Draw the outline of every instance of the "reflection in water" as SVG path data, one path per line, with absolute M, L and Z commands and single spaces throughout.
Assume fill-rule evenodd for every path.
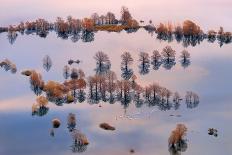
M 186 102 L 187 108 L 194 108 L 198 106 L 199 102 L 199 97 L 196 93 L 189 91 L 187 91 L 186 94 L 185 99 L 186 97 Z
M 70 69 L 66 64 L 63 69 L 63 75 L 66 80 L 62 83 L 54 81 L 49 81 L 47 82 L 43 81 L 41 74 L 33 70 L 26 70 L 21 73 L 24 75 L 30 77 L 30 81 L 31 89 L 37 96 L 42 94 L 44 91 L 47 100 L 54 103 L 59 106 L 61 106 L 66 103 L 67 104 L 87 101 L 90 104 L 96 104 L 102 101 L 111 103 L 120 102 L 124 109 L 127 109 L 131 103 L 134 103 L 138 109 L 144 105 L 151 107 L 157 106 L 159 110 L 165 111 L 173 109 L 178 110 L 180 106 L 180 102 L 182 101 L 180 94 L 177 92 L 174 93 L 170 90 L 156 83 L 146 86 L 142 86 L 136 82 L 137 77 L 129 67 L 132 63 L 133 59 L 128 51 L 121 55 L 122 60 L 121 64 L 122 74 L 122 79 L 121 80 L 117 78 L 116 73 L 110 70 L 111 64 L 108 55 L 100 51 L 95 54 L 94 58 L 96 61 L 95 75 L 86 78 L 83 70 L 75 68 Z M 169 70 L 175 63 L 175 51 L 170 46 L 166 46 L 162 51 L 162 57 L 158 51 L 154 51 L 152 57 L 152 64 L 162 63 Z M 146 74 L 149 72 L 150 62 L 149 53 L 141 52 L 139 56 L 140 65 L 140 74 Z M 187 91 L 185 98 L 187 108 L 194 108 L 198 106 L 199 102 L 199 97 L 195 92 Z M 41 116 L 46 114 L 48 112 L 48 108 L 44 106 L 37 106 L 35 104 L 33 110 L 33 114 Z M 187 61 L 190 56 L 189 54 L 185 49 L 180 57 Z M 46 56 L 46 64 L 50 64 L 50 58 Z M 86 88 L 88 88 L 88 92 L 86 94 Z M 133 74 L 128 76 L 127 73 Z
M 52 66 L 52 62 L 51 58 L 47 55 L 43 58 L 43 65 L 44 69 L 48 72 Z
M 170 155 L 181 155 L 181 152 L 185 152 L 187 150 L 188 144 L 187 146 L 187 141 L 188 140 L 184 139 L 184 136 L 186 135 L 187 129 L 184 124 L 177 124 L 176 129 L 172 131 L 171 135 L 170 136 L 168 142 L 169 140 L 169 149 Z
M 77 19 L 73 18 L 72 16 L 68 16 L 66 21 L 61 18 L 62 17 L 57 17 L 56 22 L 50 23 L 43 19 L 37 19 L 36 21 L 28 22 L 24 23 L 22 22 L 16 26 L 0 27 L 0 32 L 8 32 L 8 38 L 10 43 L 13 44 L 18 36 L 17 32 L 29 34 L 35 34 L 39 36 L 44 38 L 48 35 L 49 31 L 55 31 L 58 37 L 67 40 L 69 37 L 73 42 L 77 42 L 80 38 L 84 42 L 90 42 L 94 41 L 94 32 L 101 31 L 116 32 L 120 32 L 123 30 L 128 33 L 135 33 L 140 28 L 145 29 L 149 34 L 153 35 L 154 31 L 157 34 L 156 39 L 172 42 L 175 38 L 178 43 L 182 41 L 183 46 L 186 47 L 190 45 L 195 46 L 201 43 L 205 38 L 212 44 L 217 38 L 220 48 L 223 44 L 227 44 L 232 42 L 232 32 L 224 32 L 224 29 L 221 27 L 217 32 L 213 30 L 208 31 L 208 33 L 204 33 L 200 26 L 193 22 L 189 20 L 185 20 L 182 25 L 178 24 L 175 26 L 169 22 L 167 24 L 161 23 L 155 27 L 150 19 L 149 25 L 140 26 L 138 22 L 132 16 L 129 11 L 127 7 L 122 7 L 121 12 L 121 19 L 116 19 L 113 13 L 109 12 L 105 15 L 101 15 L 101 16 L 96 13 L 92 14 L 91 18 Z M 143 23 L 142 19 L 139 23 Z

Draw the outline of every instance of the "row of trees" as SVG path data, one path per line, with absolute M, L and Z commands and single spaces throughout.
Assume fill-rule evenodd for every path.
M 92 32 L 100 30 L 111 31 L 116 31 L 118 32 L 124 29 L 128 32 L 132 32 L 135 31 L 131 29 L 138 29 L 139 25 L 137 21 L 133 19 L 127 7 L 122 7 L 121 12 L 121 18 L 117 20 L 114 14 L 115 13 L 109 12 L 105 15 L 100 16 L 96 13 L 92 14 L 90 18 L 77 19 L 72 17 L 73 16 L 68 16 L 66 20 L 62 19 L 61 17 L 57 17 L 56 21 L 54 23 L 50 23 L 44 19 L 40 18 L 34 21 L 21 22 L 21 23 L 15 26 L 11 25 L 7 28 L 0 28 L 0 32 L 7 31 L 8 31 L 8 38 L 10 42 L 10 43 L 14 43 L 17 37 L 17 32 L 21 32 L 22 34 L 26 33 L 27 34 L 35 33 L 41 37 L 45 37 L 48 35 L 49 31 L 53 30 L 57 33 L 59 38 L 60 37 L 66 39 L 71 36 L 72 41 L 76 41 L 80 39 L 80 35 L 83 40 L 86 40 L 85 37 L 89 35 L 93 35 L 93 33 Z M 91 39 L 87 39 L 87 41 L 91 41 Z M 79 34 L 82 33 L 81 35 Z
M 154 71 L 159 69 L 159 67 L 163 64 L 164 69 L 170 69 L 176 64 L 175 59 L 176 51 L 171 48 L 171 46 L 166 46 L 162 51 L 160 54 L 159 51 L 155 50 L 153 52 L 151 58 L 148 53 L 144 52 L 140 52 L 138 61 L 140 62 L 139 67 L 140 74 L 145 74 L 149 73 L 150 65 L 151 63 L 153 66 Z M 121 77 L 126 80 L 130 79 L 133 76 L 134 72 L 131 66 L 133 64 L 134 60 L 130 53 L 128 52 L 124 52 L 121 56 L 121 70 L 122 72 Z M 104 74 L 109 71 L 111 67 L 111 63 L 109 58 L 108 55 L 101 51 L 100 51 L 95 54 L 94 58 L 96 62 L 96 69 L 95 67 L 96 74 Z M 185 68 L 189 66 L 190 64 L 190 54 L 187 50 L 183 50 L 181 53 L 180 58 L 181 65 Z
M 200 43 L 201 42 L 205 39 L 212 43 L 217 39 L 221 47 L 224 43 L 227 44 L 232 42 L 232 33 L 230 32 L 224 32 L 224 31 L 223 27 L 219 27 L 221 28 L 217 31 L 211 30 L 205 33 L 197 24 L 190 20 L 185 20 L 181 26 L 180 24 L 174 25 L 170 22 L 166 23 L 161 23 L 158 25 L 157 25 L 155 30 L 154 30 L 157 34 L 157 38 L 161 40 L 168 40 L 169 42 L 173 40 L 173 38 L 174 36 L 177 42 L 183 41 L 183 45 L 186 46 L 192 45 L 193 46 Z
M 88 103 L 99 103 L 100 101 L 112 103 L 119 101 L 126 109 L 132 101 L 135 103 L 137 107 L 141 107 L 144 104 L 150 106 L 158 106 L 160 110 L 168 110 L 172 108 L 177 109 L 179 108 L 182 99 L 178 92 L 174 93 L 168 89 L 159 85 L 158 83 L 154 83 L 150 85 L 144 87 L 140 85 L 136 82 L 137 77 L 133 74 L 129 79 L 123 79 L 119 80 L 114 72 L 110 70 L 106 71 L 103 73 L 98 72 L 94 75 L 86 78 L 83 70 L 74 68 L 70 69 L 69 66 L 64 66 L 63 73 L 65 80 L 63 83 L 52 81 L 44 82 L 40 74 L 33 70 L 23 71 L 22 74 L 30 77 L 30 83 L 32 91 L 38 96 L 43 94 L 44 92 L 48 101 L 56 103 L 57 105 L 61 105 L 64 103 L 70 103 L 83 102 L 87 99 Z M 193 108 L 197 106 L 199 102 L 199 98 L 196 93 L 191 92 L 187 92 L 186 97 L 186 103 L 188 108 Z M 35 114 L 45 114 L 47 108 L 44 103 L 48 102 L 42 102 L 36 101 L 39 103 L 33 107 Z M 88 88 L 88 92 L 86 93 L 86 88 Z
M 14 43 L 18 35 L 17 32 L 25 33 L 28 34 L 35 33 L 41 37 L 46 37 L 50 30 L 54 30 L 57 34 L 57 35 L 63 39 L 67 39 L 69 38 L 74 42 L 78 41 L 81 38 L 84 42 L 88 42 L 93 41 L 94 37 L 94 31 L 109 31 L 120 32 L 125 29 L 127 33 L 136 32 L 140 28 L 139 24 L 131 15 L 127 7 L 122 7 L 121 12 L 121 18 L 117 20 L 112 12 L 109 12 L 105 15 L 101 15 L 101 16 L 96 13 L 92 14 L 90 18 L 77 19 L 72 17 L 73 16 L 68 16 L 66 20 L 62 19 L 61 17 L 57 17 L 56 22 L 50 23 L 44 19 L 37 19 L 36 21 L 21 23 L 19 25 L 15 26 L 10 25 L 8 28 L 0 28 L 1 32 L 8 31 L 8 38 L 10 43 Z M 232 33 L 224 31 L 222 26 L 218 31 L 212 30 L 207 31 L 209 32 L 204 32 L 197 24 L 189 20 L 185 20 L 182 25 L 180 24 L 174 25 L 170 22 L 166 23 L 161 23 L 155 27 L 150 20 L 148 25 L 142 27 L 150 33 L 156 32 L 157 36 L 157 39 L 171 41 L 175 38 L 177 42 L 182 42 L 185 47 L 190 45 L 195 46 L 200 43 L 205 39 L 212 43 L 217 40 L 220 45 L 231 43 L 232 39 Z

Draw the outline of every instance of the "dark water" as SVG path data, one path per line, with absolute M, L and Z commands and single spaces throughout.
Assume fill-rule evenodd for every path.
M 184 123 L 188 129 L 187 135 L 188 147 L 186 151 L 180 154 L 192 155 L 201 154 L 208 155 L 231 154 L 232 150 L 230 146 L 232 139 L 231 133 L 232 127 L 231 123 L 232 117 L 231 112 L 232 108 L 231 103 L 232 96 L 230 92 L 232 75 L 230 71 L 232 63 L 231 44 L 225 45 L 220 48 L 217 43 L 211 44 L 205 41 L 194 47 L 186 47 L 191 55 L 191 65 L 184 69 L 179 62 L 180 52 L 185 48 L 174 41 L 169 43 L 156 39 L 141 28 L 137 33 L 128 34 L 125 32 L 117 33 L 97 32 L 93 42 L 85 43 L 81 41 L 74 43 L 69 40 L 61 40 L 53 31 L 45 39 L 34 35 L 19 35 L 17 39 L 13 45 L 9 44 L 5 33 L 0 35 L 0 60 L 7 58 L 17 65 L 18 71 L 15 75 L 0 69 L 0 154 L 7 155 L 55 154 L 62 155 L 72 154 L 71 147 L 73 141 L 67 127 L 66 120 L 70 112 L 76 114 L 77 120 L 77 128 L 87 136 L 90 143 L 82 154 L 106 155 L 111 154 L 130 154 L 130 149 L 134 149 L 136 154 L 149 154 L 165 155 L 169 154 L 168 147 L 168 138 L 177 123 Z M 101 108 L 97 105 L 91 105 L 86 102 L 61 106 L 57 106 L 53 103 L 49 103 L 49 113 L 43 117 L 31 116 L 31 107 L 37 97 L 31 92 L 28 78 L 21 75 L 20 71 L 26 69 L 35 69 L 41 73 L 45 81 L 51 80 L 63 82 L 62 71 L 63 67 L 71 57 L 82 61 L 78 67 L 82 68 L 88 76 L 94 74 L 95 63 L 93 56 L 99 49 L 108 54 L 112 64 L 111 69 L 117 73 L 117 77 L 120 79 L 120 55 L 125 51 L 130 52 L 134 59 L 133 69 L 138 78 L 139 83 L 146 85 L 157 82 L 173 91 L 178 91 L 183 97 L 186 91 L 191 90 L 199 94 L 200 102 L 196 108 L 190 109 L 182 101 L 179 110 L 160 111 L 157 106 L 151 107 L 144 105 L 140 108 L 136 108 L 132 102 L 126 110 L 118 101 L 114 104 L 101 103 Z M 225 0 L 224 2 L 211 1 L 203 8 L 201 1 L 194 1 L 194 7 L 199 9 L 181 16 L 187 10 L 178 5 L 180 11 L 174 12 L 172 21 L 179 21 L 186 18 L 197 20 L 205 28 L 217 28 L 220 24 L 231 30 L 231 24 L 228 17 L 230 2 Z M 1 10 L 0 14 L 3 19 L 0 23 L 6 25 L 28 19 L 33 19 L 40 15 L 54 20 L 53 16 L 65 16 L 69 14 L 87 16 L 93 12 L 101 9 L 94 10 L 94 5 L 100 5 L 95 2 L 88 7 L 88 1 L 76 10 L 69 4 L 62 5 L 60 1 L 55 9 L 41 11 L 43 6 L 49 2 L 40 3 L 28 10 L 11 12 L 7 15 L 3 15 Z M 138 56 L 140 51 L 145 51 L 151 55 L 153 50 L 162 50 L 167 44 L 176 50 L 176 64 L 171 70 L 167 70 L 162 67 L 156 71 L 151 69 L 148 75 L 139 75 L 138 64 Z M 159 21 L 164 21 L 171 19 L 170 14 L 159 12 L 157 16 L 147 12 L 154 7 L 165 6 L 164 2 L 158 2 L 151 5 L 141 3 L 128 3 L 128 8 L 133 7 L 131 13 L 138 18 L 145 18 L 150 17 Z M 60 128 L 55 131 L 55 137 L 50 137 L 51 121 L 55 117 L 60 119 L 62 123 Z M 48 73 L 43 69 L 42 60 L 45 55 L 49 55 L 54 63 L 51 69 Z M 99 128 L 99 123 L 107 122 L 116 127 L 116 131 L 105 131 Z M 104 11 L 111 7 L 114 12 L 118 12 L 122 2 L 114 6 L 106 1 Z M 218 129 L 218 137 L 209 136 L 207 130 L 211 127 Z M 223 11 L 218 13 L 214 20 L 210 15 L 218 8 Z M 5 3 L 0 8 L 9 7 L 9 3 Z M 207 13 L 204 14 L 193 14 L 199 11 Z M 68 11 L 61 7 L 71 7 Z M 209 22 L 204 22 L 206 17 Z M 20 6 L 17 2 L 14 6 Z M 31 16 L 26 12 L 32 12 Z

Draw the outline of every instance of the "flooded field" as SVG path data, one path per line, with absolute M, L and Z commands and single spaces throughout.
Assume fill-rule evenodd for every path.
M 99 26 L 97 31 L 67 34 L 61 33 L 54 28 L 45 35 L 40 33 L 26 31 L 22 33 L 14 30 L 0 33 L 0 154 L 7 155 L 49 155 L 53 154 L 60 155 L 82 154 L 91 155 L 125 154 L 154 155 L 194 155 L 198 154 L 211 155 L 227 155 L 232 153 L 231 144 L 232 138 L 231 133 L 232 107 L 231 102 L 232 98 L 231 87 L 232 45 L 230 41 L 217 38 L 213 41 L 206 35 L 189 39 L 183 38 L 179 41 L 175 35 L 169 36 L 161 35 L 156 31 L 150 32 L 144 26 L 153 24 L 157 28 L 160 22 L 165 23 L 181 23 L 186 20 L 191 20 L 198 24 L 205 33 L 212 29 L 218 31 L 222 25 L 225 32 L 232 31 L 232 23 L 230 19 L 232 2 L 226 0 L 220 1 L 191 1 L 177 0 L 172 2 L 166 1 L 149 2 L 127 0 L 115 2 L 107 1 L 53 1 L 30 1 L 24 0 L 16 1 L 12 0 L 8 1 L 3 0 L 0 9 L 0 28 L 18 24 L 22 21 L 31 21 L 42 18 L 54 23 L 57 16 L 66 19 L 69 14 L 76 18 L 90 17 L 92 13 L 106 14 L 108 10 L 115 13 L 116 18 L 120 18 L 120 12 L 121 6 L 127 6 L 133 18 L 138 20 L 141 27 L 135 30 L 125 28 L 119 32 L 101 31 Z M 185 8 L 191 3 L 192 8 Z

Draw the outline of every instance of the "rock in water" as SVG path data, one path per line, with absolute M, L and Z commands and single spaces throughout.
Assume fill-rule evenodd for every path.
M 98 126 L 101 128 L 105 130 L 113 130 L 111 131 L 115 130 L 115 127 L 112 126 L 106 123 L 102 123 Z
M 59 128 L 59 127 L 61 123 L 62 122 L 58 119 L 56 118 L 52 120 L 53 128 Z

